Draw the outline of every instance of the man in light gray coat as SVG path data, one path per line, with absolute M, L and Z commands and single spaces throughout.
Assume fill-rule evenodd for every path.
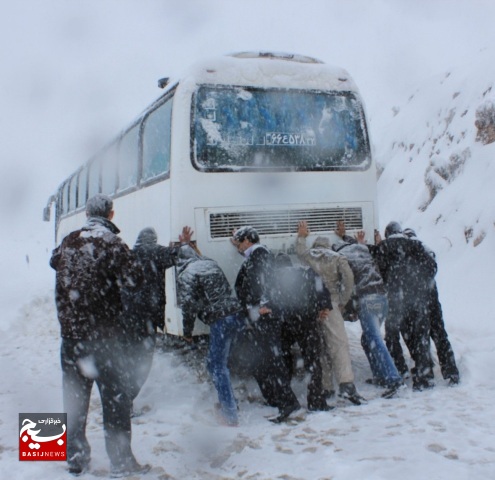
M 300 260 L 311 267 L 322 279 L 326 287 L 330 291 L 333 309 L 324 316 L 321 323 L 324 346 L 322 356 L 323 383 L 325 390 L 333 391 L 333 375 L 339 385 L 339 396 L 345 398 L 358 405 L 366 401 L 358 393 L 354 384 L 354 375 L 351 364 L 348 338 L 346 333 L 342 311 L 349 300 L 353 291 L 354 279 L 353 274 L 347 260 L 344 256 L 332 251 L 329 238 L 323 237 L 317 237 L 311 248 L 307 248 L 306 239 L 310 232 L 306 221 L 300 221 L 298 225 L 298 235 L 296 243 L 296 252 Z

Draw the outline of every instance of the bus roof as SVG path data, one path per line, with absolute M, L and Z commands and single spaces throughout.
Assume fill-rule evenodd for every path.
M 198 84 L 222 84 L 240 86 L 282 88 L 298 88 L 308 90 L 339 91 L 350 91 L 357 92 L 357 88 L 352 78 L 346 70 L 328 65 L 315 58 L 301 55 L 275 52 L 240 52 L 201 61 L 191 66 L 178 82 L 182 89 L 196 89 Z

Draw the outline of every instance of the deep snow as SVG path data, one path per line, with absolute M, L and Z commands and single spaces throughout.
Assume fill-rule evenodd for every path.
M 213 420 L 214 389 L 206 379 L 202 364 L 187 362 L 192 353 L 157 352 L 151 374 L 136 404 L 147 412 L 133 420 L 133 447 L 139 460 L 156 466 L 149 478 L 202 479 L 378 479 L 495 479 L 495 442 L 493 434 L 495 379 L 491 373 L 495 360 L 494 299 L 490 296 L 494 286 L 495 248 L 495 206 L 493 188 L 495 181 L 495 144 L 484 146 L 475 142 L 474 112 L 481 103 L 494 97 L 493 48 L 482 49 L 483 45 L 459 47 L 456 66 L 445 70 L 441 59 L 428 57 L 422 73 L 413 68 L 413 58 L 401 59 L 401 66 L 409 61 L 416 81 L 389 99 L 366 97 L 366 74 L 341 61 L 357 82 L 368 105 L 375 156 L 383 170 L 379 182 L 380 217 L 382 229 L 391 218 L 411 227 L 436 252 L 439 268 L 437 278 L 446 324 L 463 379 L 457 388 L 447 387 L 436 368 L 437 386 L 431 391 L 413 393 L 410 387 L 393 400 L 380 399 L 380 390 L 363 382 L 371 375 L 359 342 L 359 324 L 348 324 L 357 387 L 370 403 L 358 407 L 333 401 L 337 408 L 327 413 L 315 413 L 296 424 L 273 425 L 265 419 L 275 411 L 261 405 L 258 390 L 251 381 L 236 380 L 241 412 L 240 428 L 218 427 Z M 43 187 L 44 197 L 88 155 L 59 166 L 48 161 L 50 155 L 74 154 L 75 124 L 82 130 L 90 126 L 66 117 L 67 128 L 56 134 L 64 104 L 53 92 L 61 85 L 48 84 L 49 75 L 32 53 L 31 62 L 40 65 L 40 78 L 31 100 L 39 99 L 47 117 L 47 126 L 28 120 L 29 104 L 11 102 L 27 119 L 23 126 L 33 131 L 32 137 L 16 151 L 9 137 L 3 147 L 2 190 L 10 192 L 2 203 L 2 224 L 8 226 L 2 240 L 1 336 L 0 437 L 0 477 L 19 480 L 68 478 L 64 464 L 53 462 L 18 462 L 18 412 L 57 412 L 62 410 L 58 327 L 53 299 L 53 273 L 47 265 L 53 243 L 53 227 L 38 220 L 43 205 L 31 191 Z M 87 432 L 93 449 L 93 473 L 81 478 L 93 478 L 107 470 L 98 395 L 94 393 Z M 103 41 L 104 19 L 111 18 L 111 8 L 91 23 L 91 9 L 84 10 L 82 22 L 74 10 L 72 21 L 60 25 L 75 26 L 70 44 L 80 56 L 87 26 L 95 26 L 97 41 Z M 440 14 L 454 26 L 479 20 L 480 30 L 485 25 L 482 12 L 475 19 L 472 12 L 461 8 L 457 16 L 441 8 L 441 0 L 414 11 L 402 1 L 403 14 L 420 20 L 420 11 Z M 425 179 L 435 175 L 434 165 L 447 165 L 454 154 L 466 160 L 449 182 L 439 182 L 441 188 L 430 203 Z M 109 114 L 114 104 L 107 105 L 103 131 L 121 127 L 146 104 L 142 93 L 138 103 Z M 193 9 L 184 8 L 184 19 L 193 19 L 203 34 L 209 21 L 213 30 L 219 18 L 234 19 L 231 9 L 222 15 L 219 2 L 213 2 L 204 24 Z M 401 11 L 386 2 L 372 2 L 395 30 Z M 287 41 L 295 50 L 326 59 L 333 56 L 320 46 L 312 52 L 302 39 L 300 45 Z M 348 40 L 351 64 L 358 64 L 361 46 Z M 116 15 L 117 35 L 125 36 L 126 15 Z M 301 401 L 305 403 L 304 380 L 293 383 Z M 264 12 L 280 35 L 274 7 Z M 100 108 L 105 95 L 103 86 L 99 96 L 85 109 Z M 23 180 L 30 169 L 42 182 L 23 184 Z M 354 19 L 350 10 L 334 11 L 341 21 Z M 100 57 L 89 68 L 103 72 L 106 64 Z M 27 161 L 32 158 L 51 167 L 48 172 Z M 128 71 L 130 63 L 116 62 L 115 71 Z M 12 214 L 14 205 L 24 206 L 23 211 L 16 220 Z M 375 54 L 392 57 L 395 46 L 390 42 L 390 49 Z M 126 118 L 110 128 L 112 115 Z M 43 87 L 52 93 L 46 97 L 35 96 Z M 465 2 L 480 8 L 488 8 L 486 2 Z M 52 54 L 57 57 L 63 49 L 61 42 Z M 121 99 L 126 99 L 124 87 L 117 87 Z M 50 24 L 46 12 L 37 20 Z M 16 59 L 19 74 L 23 72 L 21 59 Z M 174 35 L 182 35 L 179 26 L 174 25 Z M 88 74 L 74 68 L 71 75 Z M 429 16 L 424 38 L 429 38 Z M 425 45 L 416 45 L 418 57 Z M 266 34 L 269 45 L 278 43 Z M 85 103 L 84 94 L 74 102 Z M 301 6 L 300 2 L 289 2 L 290 6 Z M 248 39 L 236 32 L 234 38 Z M 21 124 L 14 131 L 21 133 Z

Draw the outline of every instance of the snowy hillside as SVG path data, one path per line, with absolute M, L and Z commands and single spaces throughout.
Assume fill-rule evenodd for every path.
M 456 332 L 461 342 L 472 342 L 473 351 L 481 349 L 485 341 L 494 343 L 493 314 L 494 303 L 489 293 L 495 284 L 495 194 L 493 188 L 495 181 L 495 143 L 485 145 L 477 140 L 476 111 L 492 102 L 495 97 L 493 49 L 483 49 L 474 55 L 469 63 L 428 78 L 414 89 L 404 103 L 390 108 L 387 116 L 378 116 L 372 126 L 380 175 L 379 186 L 380 221 L 383 228 L 389 220 L 398 220 L 402 225 L 414 228 L 418 234 L 438 255 L 439 271 L 437 279 L 450 332 Z M 485 367 L 482 363 L 476 368 L 483 373 Z
M 381 174 L 379 185 L 380 199 L 380 210 L 382 223 L 392 218 L 415 227 L 428 230 L 430 236 L 442 237 L 452 247 L 463 245 L 477 246 L 489 235 L 493 238 L 495 210 L 494 194 L 492 186 L 495 173 L 495 144 L 485 145 L 476 140 L 475 116 L 477 109 L 495 100 L 495 66 L 492 60 L 494 50 L 484 49 L 473 58 L 472 63 L 428 78 L 413 91 L 405 103 L 389 110 L 389 119 L 380 118 L 372 128 L 377 149 L 376 156 Z

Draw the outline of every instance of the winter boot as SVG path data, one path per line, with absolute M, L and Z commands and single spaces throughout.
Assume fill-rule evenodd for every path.
M 360 405 L 367 402 L 365 398 L 358 394 L 354 383 L 341 383 L 339 386 L 339 397 L 349 400 L 352 403 L 356 405 Z
M 386 391 L 380 396 L 383 398 L 389 399 L 395 397 L 399 390 L 403 389 L 406 387 L 405 383 L 401 382 L 397 382 L 397 383 L 387 387 Z
M 297 411 L 301 409 L 300 403 L 296 401 L 296 402 L 279 410 L 279 414 L 277 417 L 270 419 L 271 422 L 276 423 L 281 423 L 288 419 L 290 415 Z

